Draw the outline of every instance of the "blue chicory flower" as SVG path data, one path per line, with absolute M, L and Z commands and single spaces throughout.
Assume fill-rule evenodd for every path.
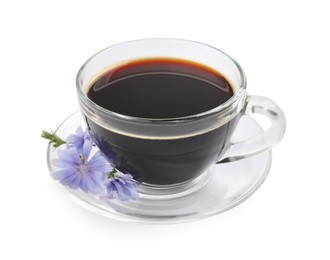
M 72 189 L 80 189 L 86 193 L 90 192 L 104 199 L 134 200 L 138 198 L 138 191 L 139 183 L 134 180 L 138 178 L 139 174 L 125 159 L 121 158 L 114 152 L 112 147 L 109 143 L 102 139 L 96 139 L 92 132 L 91 135 L 87 131 L 83 131 L 80 126 L 74 134 L 69 135 L 66 142 L 53 133 L 43 132 L 41 136 L 54 143 L 54 147 L 58 147 L 65 143 L 67 148 L 58 150 L 58 158 L 52 160 L 52 164 L 60 169 L 52 173 L 53 178 L 59 180 L 61 184 L 65 185 Z M 91 153 L 93 140 L 100 149 L 93 156 Z
M 113 174 L 113 170 L 109 175 L 105 182 L 106 189 L 107 193 L 105 197 L 106 198 L 113 199 L 115 198 L 123 201 L 128 200 L 134 200 L 138 198 L 138 186 L 139 186 L 137 182 L 135 182 L 130 174 L 124 174 L 120 172 L 116 171 Z
M 66 141 L 68 148 L 73 147 L 74 147 L 80 152 L 82 152 L 85 141 L 89 141 L 90 142 L 92 141 L 90 136 L 87 130 L 85 131 L 83 131 L 81 127 L 78 127 L 75 133 L 76 134 L 73 134 L 69 135 Z
M 100 151 L 98 151 L 91 157 L 92 142 L 85 140 L 82 147 L 81 151 L 75 147 L 67 147 L 67 149 L 62 150 L 58 150 L 58 159 L 53 160 L 53 165 L 61 169 L 53 172 L 53 178 L 57 179 L 64 185 L 69 187 L 73 189 L 77 189 L 79 188 L 86 193 L 91 192 L 97 194 L 104 194 L 106 191 L 104 184 L 107 174 L 111 170 L 111 166 L 107 162 Z

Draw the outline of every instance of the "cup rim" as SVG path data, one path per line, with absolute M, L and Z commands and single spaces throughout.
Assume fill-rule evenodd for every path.
M 228 108 L 240 98 L 246 91 L 246 76 L 243 69 L 236 60 L 226 53 L 210 45 L 202 43 L 197 41 L 175 38 L 142 38 L 144 39 L 139 39 L 127 41 L 112 45 L 101 50 L 97 52 L 85 61 L 78 71 L 76 78 L 76 87 L 79 98 L 89 107 L 101 113 L 111 117 L 124 120 L 128 120 L 132 122 L 143 123 L 175 123 L 199 119 L 216 114 Z M 241 80 L 240 84 L 237 89 L 236 93 L 229 99 L 225 102 L 216 107 L 206 111 L 199 113 L 181 117 L 165 118 L 149 118 L 139 117 L 121 114 L 104 108 L 95 103 L 87 97 L 80 86 L 80 77 L 86 67 L 93 58 L 104 51 L 116 46 L 128 43 L 146 41 L 161 41 L 159 40 L 173 41 L 177 41 L 197 44 L 207 46 L 205 47 L 211 48 L 221 53 L 231 60 L 238 70 Z

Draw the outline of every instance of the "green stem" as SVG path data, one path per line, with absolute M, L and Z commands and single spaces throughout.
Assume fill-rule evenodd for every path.
M 56 148 L 62 145 L 62 144 L 66 144 L 66 142 L 59 137 L 54 133 L 52 132 L 50 133 L 46 131 L 42 131 L 41 137 L 45 138 L 46 139 L 50 140 L 49 144 L 50 143 L 52 143 L 55 148 Z

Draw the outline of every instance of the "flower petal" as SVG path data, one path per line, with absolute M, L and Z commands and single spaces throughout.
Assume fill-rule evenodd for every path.
M 75 189 L 79 188 L 80 187 L 80 183 L 83 175 L 81 174 L 75 174 L 75 176 L 74 180 L 72 180 L 70 187 L 70 188 Z
M 98 171 L 104 173 L 108 173 L 114 168 L 112 167 L 108 164 L 102 164 L 104 165 L 94 166 L 89 166 L 90 171 L 94 171 L 92 172 Z
M 84 131 L 83 131 L 81 126 L 80 126 L 76 129 L 76 133 L 75 131 L 76 135 L 82 136 L 83 138 L 84 134 Z
M 90 159 L 90 161 L 99 160 L 104 160 L 104 162 L 107 162 L 106 158 L 103 156 L 102 152 L 98 150 Z
M 91 141 L 91 138 L 88 132 L 89 131 L 83 131 L 81 127 L 78 127 L 75 133 L 68 136 L 67 140 L 66 138 L 67 146 L 68 148 L 72 147 L 76 148 L 76 150 L 80 153 L 78 154 L 83 153 L 83 147 L 85 142 L 87 141 Z
M 77 189 L 79 187 L 76 184 L 77 178 L 79 178 L 79 175 L 77 174 L 73 174 L 65 178 L 60 181 L 61 183 L 62 184 L 69 187 L 73 189 Z
M 99 165 L 102 165 L 107 163 L 107 160 L 101 155 L 99 155 L 95 156 L 95 154 L 89 161 L 89 165 L 92 166 L 97 165 L 95 166 Z
M 129 174 L 123 174 L 119 172 L 117 172 L 117 177 L 116 175 L 114 179 L 108 179 L 105 184 L 107 188 L 107 197 L 110 198 L 117 198 L 124 201 L 127 200 L 134 200 L 138 198 L 139 197 L 138 188 L 139 185 L 133 180 L 131 175 Z
M 92 178 L 91 175 L 85 174 L 84 173 L 84 177 L 88 188 L 88 191 L 91 191 L 92 193 L 99 194 L 103 194 L 105 192 L 105 188 L 102 181 L 96 178 Z
M 102 166 L 108 163 L 107 162 L 104 158 L 98 158 L 96 159 L 92 158 L 88 163 L 90 167 L 95 167 Z
M 114 181 L 112 181 L 108 183 L 107 186 L 107 196 L 105 196 L 111 199 L 114 198 L 118 198 L 118 193 L 116 187 L 113 182 Z
M 75 162 L 78 166 L 81 162 L 78 151 L 74 148 L 70 148 L 68 149 L 64 149 L 66 150 L 59 149 L 57 153 L 59 158 L 59 159 L 70 162 Z
M 86 140 L 84 143 L 83 148 L 83 154 L 85 159 L 87 160 L 89 157 L 92 149 L 92 145 L 93 145 L 91 141 Z
M 87 173 L 85 174 L 87 174 L 94 179 L 99 181 L 102 182 L 104 181 L 106 177 L 106 173 L 105 173 L 101 171 L 95 170 L 91 171 L 91 170 Z
M 124 186 L 125 185 L 123 185 L 119 182 L 117 180 L 113 182 L 114 185 L 117 191 L 118 198 L 121 200 L 128 200 L 129 198 L 129 196 L 125 193 Z
M 61 180 L 66 178 L 71 175 L 75 174 L 75 172 L 71 170 L 67 169 L 62 169 L 64 170 L 59 170 L 52 173 L 52 177 L 57 180 Z
M 77 164 L 74 162 L 66 160 L 58 159 L 53 159 L 52 161 L 52 165 L 56 166 L 57 167 L 65 169 L 69 169 L 71 170 L 77 168 Z
M 99 171 L 106 172 L 106 173 L 111 171 L 113 167 L 111 167 L 111 166 L 103 157 L 101 158 L 94 159 L 94 156 L 88 163 L 89 167 L 91 170 L 92 171 L 94 170 Z
M 86 180 L 86 179 L 83 175 L 80 182 L 80 186 L 81 190 L 82 190 L 86 193 L 88 193 L 88 186 Z
M 75 134 L 71 134 L 71 136 L 70 134 L 66 140 L 66 142 L 70 144 L 74 144 L 79 143 L 83 141 L 83 137 L 79 136 Z
M 69 148 L 71 149 L 67 149 L 66 152 L 67 155 L 70 159 L 78 164 L 80 164 L 81 163 L 80 154 L 78 150 L 74 148 Z
M 137 186 L 136 185 L 131 183 L 132 184 L 126 185 L 124 185 L 124 192 L 127 196 L 128 199 L 133 200 L 137 199 L 139 195 L 137 190 Z

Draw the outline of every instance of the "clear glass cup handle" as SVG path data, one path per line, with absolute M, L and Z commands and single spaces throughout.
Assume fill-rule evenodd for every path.
M 286 126 L 286 120 L 284 115 L 280 107 L 271 100 L 265 97 L 257 96 L 248 96 L 246 106 L 244 113 L 248 115 L 256 113 L 267 117 L 271 122 L 271 127 L 267 130 L 258 135 L 239 142 L 234 143 L 230 143 L 227 150 L 220 157 L 217 163 L 229 162 L 248 157 L 259 153 L 269 149 L 275 145 L 280 142 L 285 132 Z

